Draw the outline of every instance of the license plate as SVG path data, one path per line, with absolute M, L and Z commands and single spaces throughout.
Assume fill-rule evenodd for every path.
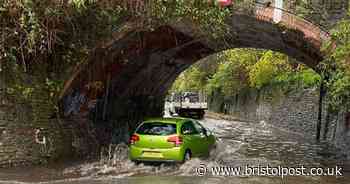
M 158 152 L 149 152 L 145 151 L 147 152 L 143 152 L 143 156 L 146 157 L 162 157 L 162 154 Z

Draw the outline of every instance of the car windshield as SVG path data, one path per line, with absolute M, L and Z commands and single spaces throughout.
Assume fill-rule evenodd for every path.
M 157 122 L 153 122 L 151 123 L 145 123 L 139 127 L 136 133 L 140 134 L 149 135 L 160 135 L 164 136 L 167 135 L 176 134 L 176 124 L 164 123 Z

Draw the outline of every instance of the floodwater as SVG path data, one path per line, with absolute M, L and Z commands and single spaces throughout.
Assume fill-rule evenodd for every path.
M 205 159 L 200 159 L 196 158 L 189 161 L 182 165 L 172 164 L 142 164 L 136 165 L 127 159 L 127 145 L 118 145 L 110 148 L 106 156 L 97 161 L 52 167 L 44 167 L 4 169 L 0 170 L 0 183 L 53 183 L 66 184 L 70 183 L 75 184 L 128 184 L 195 184 L 199 183 L 208 184 L 234 183 L 247 184 L 305 184 L 350 184 L 350 164 L 333 153 L 337 152 L 330 146 L 323 143 L 319 145 L 312 140 L 307 139 L 302 135 L 290 132 L 276 128 L 265 122 L 243 122 L 209 119 L 205 119 L 200 122 L 213 131 L 217 138 L 217 148 L 213 150 L 210 157 Z M 328 168 L 341 167 L 341 175 L 335 176 L 283 176 L 272 176 L 242 175 L 238 176 L 216 175 L 210 172 L 212 167 L 221 166 L 243 167 L 247 165 L 254 166 L 286 167 L 293 168 L 303 166 L 309 168 L 313 167 Z M 203 176 L 198 176 L 198 168 L 205 166 L 209 169 Z

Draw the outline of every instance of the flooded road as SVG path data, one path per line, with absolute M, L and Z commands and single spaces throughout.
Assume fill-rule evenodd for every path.
M 21 183 L 22 181 L 28 183 L 36 183 L 40 181 L 44 183 L 65 183 L 88 184 L 92 183 L 103 184 L 115 183 L 120 184 L 169 184 L 193 184 L 202 183 L 206 184 L 237 183 L 243 184 L 247 183 L 260 184 L 300 183 L 313 184 L 350 184 L 350 175 L 349 164 L 334 154 L 335 150 L 330 145 L 324 144 L 317 144 L 312 140 L 307 139 L 302 135 L 286 131 L 272 126 L 264 122 L 244 122 L 208 119 L 208 118 L 201 121 L 207 128 L 214 132 L 218 140 L 217 148 L 213 150 L 210 157 L 206 159 L 200 159 L 196 158 L 189 161 L 182 165 L 170 164 L 142 164 L 136 165 L 127 159 L 127 145 L 120 145 L 110 148 L 107 157 L 102 157 L 100 161 L 83 163 L 68 167 L 46 168 L 40 168 L 4 169 L 0 170 L 0 183 Z M 203 176 L 198 176 L 197 168 L 203 165 L 209 168 L 220 166 L 228 166 L 263 165 L 289 167 L 298 167 L 302 165 L 306 167 L 318 167 L 325 168 L 342 167 L 342 176 L 287 176 L 283 177 L 277 176 L 215 176 L 211 173 L 207 173 Z M 36 173 L 33 177 L 30 175 Z

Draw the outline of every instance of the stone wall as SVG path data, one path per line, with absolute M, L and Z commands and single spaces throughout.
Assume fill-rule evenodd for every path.
M 153 66 L 155 59 L 150 60 L 139 68 L 130 66 L 124 77 L 119 77 L 120 81 L 114 84 L 120 86 L 120 91 L 116 91 L 115 88 L 106 86 L 101 94 L 93 95 L 95 91 L 88 93 L 86 91 L 74 89 L 57 104 L 50 100 L 50 93 L 45 85 L 45 80 L 39 76 L 20 73 L 22 79 L 19 83 L 20 89 L 11 90 L 15 85 L 9 84 L 17 84 L 15 75 L 6 74 L 0 71 L 0 167 L 5 167 L 29 164 L 36 164 L 45 163 L 53 160 L 69 158 L 70 159 L 74 158 L 81 159 L 99 156 L 100 150 L 110 144 L 117 144 L 121 142 L 127 143 L 129 139 L 129 132 L 133 131 L 137 125 L 141 122 L 144 117 L 161 116 L 163 109 L 164 100 L 162 95 L 165 91 L 171 82 L 159 83 L 159 87 L 152 86 L 153 81 L 159 81 L 169 75 L 176 77 L 173 73 L 168 70 Z M 142 75 L 132 69 L 142 69 L 148 67 L 154 69 L 150 73 L 156 75 L 159 79 L 148 73 Z M 34 90 L 27 95 L 22 94 L 22 88 L 27 89 L 28 87 Z M 130 80 L 129 76 L 135 73 L 140 76 L 134 81 Z M 162 70 L 165 75 L 160 75 L 156 71 Z M 157 91 L 151 95 L 147 90 Z M 55 109 L 55 105 L 59 106 L 59 112 Z M 170 69 L 173 68 L 159 64 L 163 67 Z M 104 94 L 107 88 L 108 92 Z M 42 80 L 34 80 L 38 78 Z
M 309 89 L 307 90 L 295 91 L 282 95 L 281 94 L 271 97 L 271 95 L 259 94 L 255 91 L 246 92 L 246 93 L 232 97 L 225 98 L 219 93 L 213 95 L 209 100 L 209 110 L 215 112 L 224 113 L 235 116 L 237 118 L 255 122 L 263 121 L 274 126 L 282 129 L 300 134 L 307 138 L 315 139 L 316 135 L 316 128 L 318 117 L 318 107 L 319 93 L 318 89 Z M 348 143 L 350 140 L 350 115 L 347 110 L 342 110 L 338 113 L 332 113 L 327 111 L 326 101 L 324 103 L 321 132 L 322 141 L 326 141 L 334 144 L 339 150 L 339 154 L 350 159 L 350 147 Z M 329 121 L 328 129 L 326 132 L 326 121 L 329 112 Z
M 344 110 L 341 110 L 341 111 L 333 121 L 335 122 L 336 128 L 334 132 L 332 132 L 334 136 L 334 139 L 332 139 L 335 144 L 338 149 L 339 147 L 339 151 L 342 155 L 347 157 L 347 159 L 350 159 L 350 144 L 349 146 L 350 138 L 350 131 L 349 112 Z
M 50 116 L 52 116 L 52 112 L 47 103 L 46 95 L 42 94 L 37 94 L 42 98 L 38 98 L 30 103 L 8 93 L 9 88 L 6 88 L 5 81 L 0 78 L 0 158 L 0 167 L 5 167 L 22 165 L 46 163 L 48 161 L 60 159 L 64 155 L 71 153 L 71 145 L 70 134 L 66 132 L 59 120 Z M 37 108 L 33 108 L 34 105 Z
M 301 133 L 310 137 L 315 137 L 316 133 L 316 126 L 318 115 L 318 90 L 305 90 L 303 91 L 290 92 L 289 94 L 276 94 L 276 96 L 267 95 L 262 93 L 260 94 L 255 91 L 249 91 L 241 95 L 229 98 L 225 98 L 216 93 L 216 100 L 210 101 L 210 110 L 217 112 L 226 112 L 227 113 L 249 121 L 265 121 L 279 127 L 289 131 Z M 331 129 L 334 125 L 330 125 Z
M 4 93 L 5 90 L 1 90 L 0 97 L 0 167 L 8 167 L 24 165 L 31 165 L 44 164 L 55 161 L 65 159 L 75 159 L 96 158 L 99 154 L 102 147 L 107 146 L 111 143 L 128 142 L 128 124 L 133 124 L 134 122 L 127 123 L 132 119 L 124 119 L 101 121 L 95 122 L 88 118 L 79 116 L 73 116 L 65 118 L 55 116 L 54 112 L 47 102 L 46 95 L 42 93 L 41 98 L 37 96 L 29 102 L 27 101 L 21 101 L 18 97 Z

